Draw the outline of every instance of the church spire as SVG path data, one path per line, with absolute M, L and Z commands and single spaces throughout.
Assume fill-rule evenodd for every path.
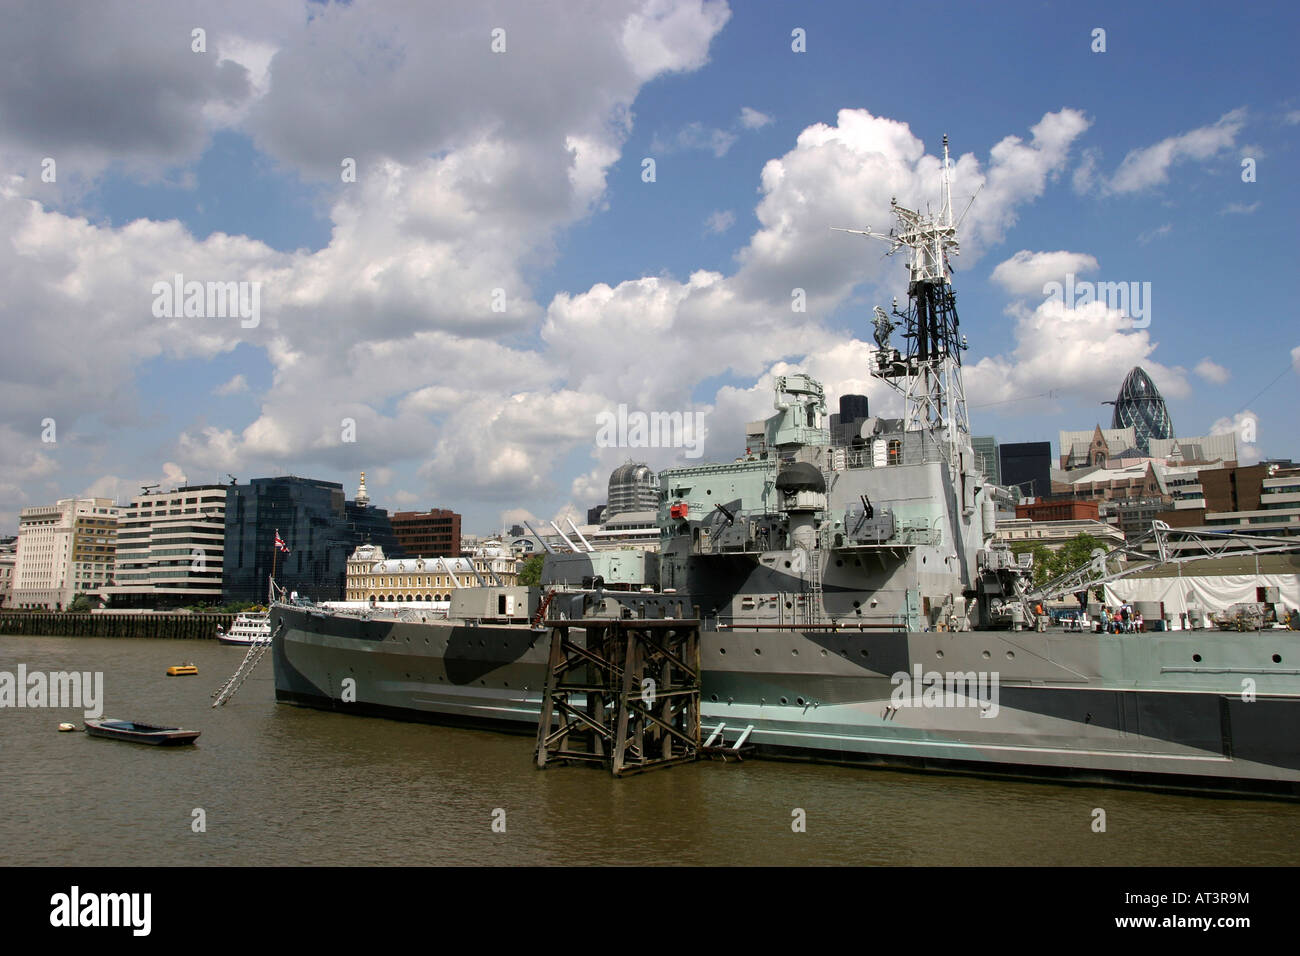
M 369 497 L 366 488 L 365 472 L 360 472 L 360 484 L 355 499 L 356 505 L 363 508 L 368 507 Z

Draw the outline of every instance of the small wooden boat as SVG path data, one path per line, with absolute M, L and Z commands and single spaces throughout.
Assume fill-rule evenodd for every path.
M 198 667 L 190 662 L 185 664 L 172 666 L 166 669 L 167 676 L 198 676 Z
M 108 718 L 93 719 L 87 718 L 85 722 L 85 730 L 89 735 L 134 742 L 166 746 L 175 746 L 193 743 L 201 732 L 171 727 L 165 727 L 138 722 Z

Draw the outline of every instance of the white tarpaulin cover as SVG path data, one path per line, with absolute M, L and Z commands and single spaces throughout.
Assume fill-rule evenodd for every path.
M 1258 600 L 1257 587 L 1278 587 L 1280 603 L 1288 610 L 1300 608 L 1300 574 L 1241 574 L 1236 575 L 1208 575 L 1147 578 L 1132 577 L 1104 584 L 1106 605 L 1113 607 L 1124 602 L 1132 604 L 1140 601 L 1163 602 L 1165 614 L 1177 627 L 1181 615 L 1190 605 L 1208 613 L 1226 610 L 1233 604 Z

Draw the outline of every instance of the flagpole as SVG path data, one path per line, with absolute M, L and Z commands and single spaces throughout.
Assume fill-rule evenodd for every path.
M 274 592 L 274 576 L 276 567 L 276 563 L 278 555 L 278 548 L 275 542 L 279 540 L 278 527 L 275 531 L 275 539 L 273 542 L 273 562 L 270 581 L 269 597 L 273 600 Z

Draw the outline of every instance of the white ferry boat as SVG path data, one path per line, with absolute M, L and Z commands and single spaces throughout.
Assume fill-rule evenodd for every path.
M 239 614 L 228 632 L 218 625 L 216 637 L 220 644 L 245 646 L 268 641 L 271 633 L 268 611 L 250 611 Z

